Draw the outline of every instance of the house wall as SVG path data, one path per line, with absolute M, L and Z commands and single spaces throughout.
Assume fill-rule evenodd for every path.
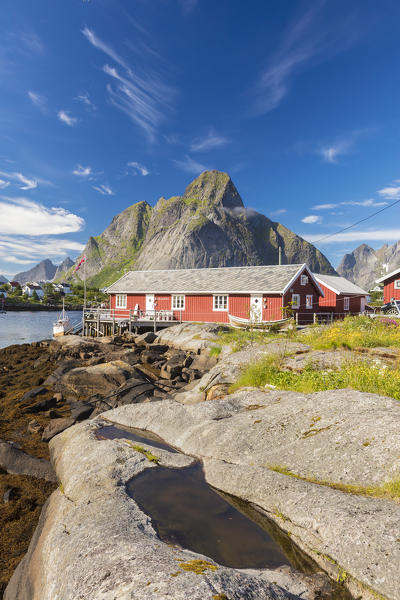
M 400 300 L 400 289 L 395 289 L 394 287 L 394 283 L 395 281 L 400 279 L 400 272 L 393 276 L 389 279 L 384 282 L 384 303 L 390 302 L 393 297 L 396 300 Z
M 304 323 L 313 322 L 313 312 L 320 312 L 319 305 L 320 292 L 308 274 L 309 280 L 306 285 L 301 285 L 301 278 L 300 275 L 291 286 L 289 291 L 284 296 L 284 306 L 288 306 L 292 299 L 292 294 L 300 294 L 300 305 L 299 309 L 293 309 L 293 312 L 298 314 L 298 323 Z M 306 308 L 306 295 L 313 295 L 313 303 L 312 308 Z
M 319 302 L 320 312 L 325 312 L 339 314 L 357 314 L 361 312 L 361 307 L 362 299 L 367 296 L 355 295 L 337 294 L 321 283 L 320 285 L 324 292 L 325 296 L 319 298 Z M 349 296 L 349 311 L 344 311 L 344 298 Z

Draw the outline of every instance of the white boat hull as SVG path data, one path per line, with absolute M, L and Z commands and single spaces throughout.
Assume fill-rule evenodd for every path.
M 53 337 L 55 337 L 64 336 L 71 326 L 69 320 L 65 320 L 67 321 L 60 321 L 53 324 Z
M 235 316 L 228 314 L 229 321 L 231 326 L 235 328 L 244 328 L 265 329 L 269 327 L 278 327 L 283 325 L 291 319 L 287 318 L 273 321 L 265 321 L 259 320 L 259 321 L 247 319 Z

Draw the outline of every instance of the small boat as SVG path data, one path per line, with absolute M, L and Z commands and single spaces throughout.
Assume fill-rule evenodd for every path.
M 63 306 L 62 311 L 57 320 L 53 325 L 53 337 L 64 336 L 71 328 L 71 324 L 68 316 L 65 311 L 64 302 L 64 297 L 63 300 Z
M 286 323 L 290 321 L 290 318 L 286 318 L 279 320 L 270 321 L 256 320 L 248 319 L 235 316 L 228 314 L 229 321 L 231 326 L 235 328 L 242 328 L 267 329 L 271 327 L 278 328 L 282 326 Z

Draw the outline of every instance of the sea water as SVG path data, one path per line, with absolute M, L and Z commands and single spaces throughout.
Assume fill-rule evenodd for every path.
M 58 315 L 58 311 L 10 311 L 5 314 L 0 314 L 0 348 L 15 344 L 29 343 L 52 338 L 52 332 L 53 324 L 57 319 Z M 68 311 L 68 315 L 71 323 L 74 323 L 82 318 L 82 311 Z

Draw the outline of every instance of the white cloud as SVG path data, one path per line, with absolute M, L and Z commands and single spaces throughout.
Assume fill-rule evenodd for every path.
M 190 148 L 192 152 L 208 151 L 216 148 L 220 148 L 227 145 L 229 141 L 225 136 L 219 135 L 212 130 L 210 130 L 208 134 L 204 137 L 195 139 Z
M 11 182 L 7 181 L 0 179 L 0 189 L 4 189 L 10 185 L 10 183 Z
M 114 195 L 114 193 L 109 186 L 102 184 L 98 185 L 100 186 L 92 186 L 93 188 L 94 189 L 103 195 Z
M 89 42 L 97 49 L 103 52 L 124 70 L 124 74 L 119 73 L 116 68 L 106 64 L 103 68 L 104 73 L 113 79 L 114 85 L 107 84 L 107 89 L 111 103 L 125 114 L 137 125 L 142 128 L 150 142 L 154 142 L 158 126 L 165 117 L 165 112 L 171 109 L 170 105 L 176 93 L 174 89 L 163 81 L 162 75 L 148 64 L 144 64 L 143 55 L 142 60 L 141 74 L 138 66 L 135 72 L 131 69 L 126 61 L 108 44 L 104 42 L 89 28 L 85 27 L 82 32 Z M 153 52 L 151 56 L 153 62 L 156 57 Z M 150 52 L 146 52 L 149 57 Z
M 373 199 L 365 199 L 367 200 L 359 201 L 349 201 L 339 203 L 342 205 L 352 206 L 371 207 L 380 207 L 384 206 L 388 204 L 389 203 L 385 201 L 379 202 L 377 202 Z
M 321 245 L 342 242 L 355 242 L 378 241 L 391 241 L 400 239 L 400 229 L 381 229 L 383 230 L 356 231 L 339 233 L 321 241 Z M 312 243 L 324 237 L 324 235 L 318 234 L 307 234 L 301 235 L 303 238 Z
M 4 236 L 0 235 L 0 257 L 5 263 L 22 264 L 30 264 L 46 258 L 61 259 L 70 253 L 81 253 L 85 245 L 72 240 L 56 238 L 49 238 L 44 236 L 32 237 L 27 236 L 25 237 L 18 236 L 14 237 Z M 30 260 L 26 258 L 29 256 Z
M 282 208 L 271 212 L 270 213 L 271 216 L 278 216 L 287 213 L 287 209 Z
M 337 204 L 332 203 L 328 203 L 326 204 L 322 204 L 313 206 L 312 209 L 315 210 L 320 210 L 333 209 L 337 207 L 339 205 Z
M 73 174 L 80 177 L 84 177 L 84 178 L 88 177 L 92 174 L 92 170 L 90 166 L 84 167 L 82 165 L 78 164 L 76 168 L 73 170 Z
M 146 176 L 150 174 L 150 170 L 148 168 L 141 164 L 137 162 L 128 162 L 127 164 L 134 170 L 134 174 L 140 173 L 142 176 Z
M 88 93 L 81 93 L 83 94 L 79 94 L 73 99 L 80 102 L 88 109 L 92 110 L 96 110 L 96 107 L 93 102 L 92 102 Z
M 304 223 L 309 224 L 321 223 L 322 221 L 322 217 L 317 215 L 311 215 L 307 216 L 300 220 Z
M 393 185 L 391 186 L 385 187 L 378 191 L 379 195 L 390 200 L 393 200 L 400 199 L 400 186 L 397 186 Z
M 32 103 L 44 113 L 48 113 L 47 103 L 47 99 L 45 96 L 37 94 L 38 93 L 31 91 L 33 90 L 29 90 L 28 89 L 27 94 Z
M 184 160 L 172 160 L 180 169 L 189 173 L 195 174 L 199 174 L 204 171 L 209 169 L 206 166 L 194 160 L 190 156 L 186 155 Z
M 78 120 L 77 118 L 73 117 L 67 112 L 61 109 L 58 113 L 58 117 L 60 121 L 64 122 L 66 125 L 70 126 L 74 126 L 77 124 Z
M 3 197 L 0 201 L 0 234 L 27 235 L 33 236 L 48 235 L 55 235 L 78 231 L 82 229 L 85 223 L 82 218 L 61 208 L 52 207 L 48 208 L 40 204 L 25 198 L 13 198 Z
M 6 177 L 12 181 L 17 182 L 24 184 L 18 186 L 20 189 L 25 191 L 37 188 L 38 180 L 30 178 L 19 172 L 10 172 L 0 171 L 0 175 Z

